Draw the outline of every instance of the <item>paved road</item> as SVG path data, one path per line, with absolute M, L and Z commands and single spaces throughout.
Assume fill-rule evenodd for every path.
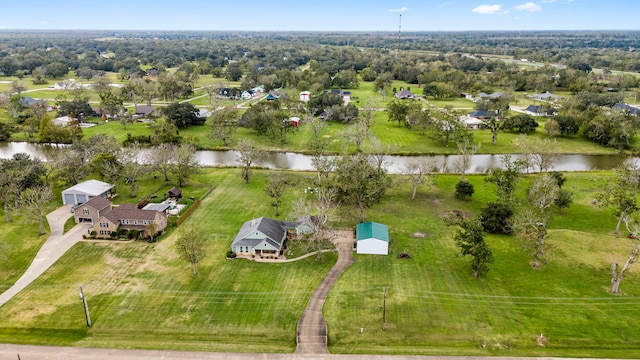
M 95 360 L 155 360 L 160 359 L 183 360 L 205 359 L 210 360 L 296 360 L 300 359 L 305 360 L 309 359 L 320 360 L 550 360 L 559 358 L 544 357 L 528 358 L 487 356 L 487 357 L 476 356 L 472 357 L 454 356 L 422 356 L 400 355 L 372 355 L 368 354 L 358 355 L 343 355 L 321 354 L 312 355 L 302 354 L 266 354 L 244 353 L 216 353 L 173 351 L 139 350 L 105 349 L 62 347 L 40 346 L 0 344 L 0 360 L 84 360 L 88 359 Z M 564 358 L 561 360 L 584 360 L 586 359 Z
M 353 253 L 353 240 L 351 230 L 343 233 L 335 243 L 339 253 L 338 260 L 325 277 L 313 294 L 308 303 L 306 308 L 301 317 L 298 324 L 297 335 L 297 343 L 296 354 L 329 354 L 327 340 L 327 329 L 322 312 L 325 300 L 330 290 L 338 278 L 350 264 L 354 262 Z
M 86 233 L 89 225 L 85 224 L 77 225 L 67 233 L 63 235 L 64 224 L 68 218 L 72 216 L 71 209 L 71 205 L 66 205 L 54 211 L 46 216 L 50 226 L 50 235 L 37 254 L 29 267 L 22 276 L 15 284 L 0 295 L 0 306 L 3 305 L 37 278 L 51 266 L 67 251 L 75 244 L 82 240 L 82 235 Z

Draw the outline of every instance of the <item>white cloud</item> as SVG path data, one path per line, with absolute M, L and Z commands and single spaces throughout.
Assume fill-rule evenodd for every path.
M 497 4 L 493 4 L 495 5 L 480 5 L 471 10 L 471 11 L 480 14 L 495 14 L 503 12 L 501 8 L 501 5 Z
M 399 7 L 401 8 L 394 9 L 390 9 L 387 11 L 392 12 L 405 12 L 409 9 L 406 7 Z
M 528 3 L 521 4 L 516 6 L 515 9 L 519 11 L 535 12 L 540 11 L 543 9 L 537 4 L 533 2 L 526 2 Z
M 537 2 L 540 4 L 549 3 L 554 3 L 558 1 L 559 0 L 541 0 Z

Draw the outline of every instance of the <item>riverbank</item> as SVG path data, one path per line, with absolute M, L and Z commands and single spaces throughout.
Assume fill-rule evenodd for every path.
M 589 154 L 560 154 L 551 170 L 560 171 L 585 171 L 608 170 L 635 162 L 640 162 L 640 158 L 630 158 L 624 155 L 608 154 L 595 155 Z M 316 170 L 312 163 L 313 156 L 294 152 L 267 152 L 263 161 L 256 163 L 257 167 L 281 170 L 308 171 Z M 437 172 L 442 173 L 458 173 L 457 164 L 462 156 L 458 155 L 423 155 L 411 156 L 389 155 L 386 162 L 388 172 L 394 174 L 406 174 L 410 162 L 420 157 L 428 157 L 435 160 Z M 239 154 L 236 150 L 213 151 L 204 150 L 196 152 L 196 159 L 201 166 L 214 167 L 236 167 L 241 165 L 237 160 Z M 17 153 L 26 153 L 34 157 L 44 158 L 44 145 L 24 142 L 11 142 L 7 143 L 0 143 L 0 158 L 9 158 Z M 473 155 L 467 174 L 486 174 L 490 169 L 502 166 L 501 158 L 505 154 L 478 154 Z M 511 154 L 514 161 L 523 157 L 519 154 Z M 530 168 L 529 172 L 537 172 L 536 168 Z

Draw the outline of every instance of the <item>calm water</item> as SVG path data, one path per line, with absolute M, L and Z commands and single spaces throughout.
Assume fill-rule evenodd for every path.
M 559 171 L 583 171 L 611 169 L 634 160 L 640 162 L 638 158 L 631 160 L 625 156 L 615 155 L 561 155 L 553 169 Z M 287 153 L 271 152 L 263 162 L 255 165 L 275 169 L 302 170 L 315 170 L 311 164 L 311 156 L 294 153 Z M 196 157 L 202 166 L 236 166 L 240 164 L 236 161 L 237 151 L 198 151 Z M 9 143 L 0 143 L 0 158 L 8 158 L 17 153 L 23 152 L 42 159 L 44 145 L 20 142 L 11 142 Z M 467 173 L 487 173 L 491 168 L 501 167 L 501 155 L 475 155 Z M 403 172 L 409 160 L 417 158 L 414 156 L 388 156 L 387 168 L 390 173 L 398 174 Z M 428 157 L 435 158 L 440 165 L 440 172 L 447 173 L 455 172 L 454 165 L 461 156 L 453 155 L 436 155 Z M 513 155 L 513 160 L 517 159 L 519 155 Z

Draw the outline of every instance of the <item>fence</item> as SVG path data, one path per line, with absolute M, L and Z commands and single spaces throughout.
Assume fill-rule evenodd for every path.
M 200 199 L 195 200 L 193 204 L 176 220 L 176 226 L 180 226 L 182 222 L 184 222 L 190 214 L 198 208 L 202 200 L 207 196 L 214 190 L 215 186 L 213 186 L 208 190 L 206 191 Z

